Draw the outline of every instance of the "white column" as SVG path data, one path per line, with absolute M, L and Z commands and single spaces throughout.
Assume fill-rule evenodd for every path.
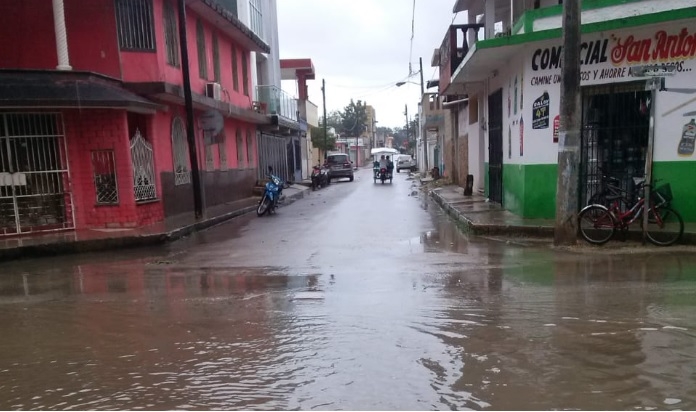
M 485 39 L 490 39 L 494 38 L 495 32 L 495 0 L 485 0 L 485 14 L 484 18 L 485 22 Z
M 63 0 L 53 0 L 54 28 L 55 28 L 58 63 L 57 70 L 72 70 L 71 65 L 70 67 L 65 18 Z

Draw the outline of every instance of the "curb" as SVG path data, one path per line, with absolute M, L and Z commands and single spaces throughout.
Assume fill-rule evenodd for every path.
M 535 238 L 552 239 L 554 235 L 554 228 L 545 226 L 496 225 L 494 224 L 484 224 L 476 223 L 464 215 L 449 204 L 435 190 L 431 190 L 430 195 L 435 201 L 449 216 L 453 218 L 464 231 L 473 235 L 492 236 L 524 237 Z M 673 246 L 684 245 L 696 245 L 696 233 L 684 232 L 680 241 Z M 629 234 L 628 240 L 632 242 L 641 242 L 640 233 Z
M 248 206 L 246 207 L 166 232 L 142 235 L 60 242 L 25 246 L 21 246 L 14 248 L 0 249 L 0 262 L 29 258 L 74 254 L 81 253 L 133 248 L 158 245 L 178 240 L 195 232 L 201 231 L 238 217 L 251 213 L 256 210 L 256 206 Z M 297 193 L 286 197 L 283 207 L 305 197 L 307 190 L 302 190 Z

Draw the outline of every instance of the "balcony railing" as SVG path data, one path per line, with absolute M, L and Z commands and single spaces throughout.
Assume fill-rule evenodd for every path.
M 439 53 L 440 59 L 439 70 L 440 74 L 439 89 L 444 91 L 450 83 L 451 77 L 459 66 L 468 52 L 470 47 L 467 39 L 468 31 L 473 29 L 475 34 L 474 38 L 477 39 L 479 29 L 485 28 L 485 24 L 468 24 L 450 25 L 442 42 Z M 461 38 L 461 46 L 458 41 L 458 37 Z
M 257 88 L 257 94 L 261 107 L 261 111 L 269 115 L 277 115 L 289 120 L 296 122 L 299 122 L 299 117 L 297 100 L 278 87 L 273 85 L 259 85 Z

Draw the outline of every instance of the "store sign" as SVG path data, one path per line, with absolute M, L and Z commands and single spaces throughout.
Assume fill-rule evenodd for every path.
M 625 78 L 652 76 L 691 71 L 686 62 L 696 59 L 696 32 L 690 32 L 688 28 L 682 28 L 678 31 L 670 32 L 666 30 L 653 31 L 653 34 L 636 34 L 614 33 L 603 39 L 589 40 L 580 44 L 581 83 L 585 84 L 589 83 L 593 84 L 613 82 Z M 541 86 L 561 83 L 560 69 L 562 65 L 562 55 L 563 47 L 560 45 L 536 49 L 532 54 L 530 62 L 533 74 L 529 81 L 531 86 Z
M 532 129 L 545 129 L 549 127 L 549 116 L 550 102 L 549 95 L 546 91 L 541 96 L 534 101 L 532 109 L 533 110 L 532 117 Z

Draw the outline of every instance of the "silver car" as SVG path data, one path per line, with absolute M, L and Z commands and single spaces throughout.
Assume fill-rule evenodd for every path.
M 413 171 L 415 171 L 416 167 L 416 163 L 412 156 L 403 154 L 398 156 L 395 168 L 398 174 L 402 169 Z

